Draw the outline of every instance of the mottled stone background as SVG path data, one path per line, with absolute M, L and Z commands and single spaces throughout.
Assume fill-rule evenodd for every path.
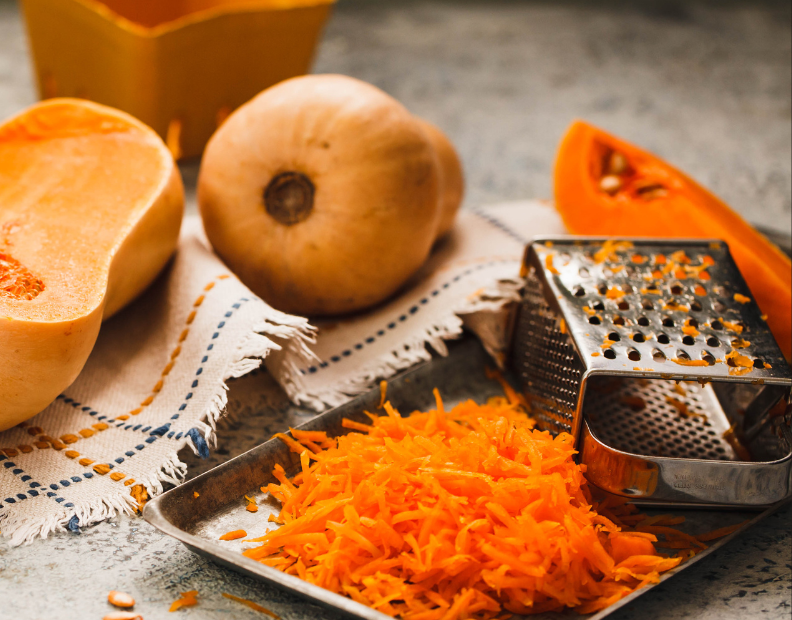
M 557 143 L 571 119 L 582 117 L 658 153 L 713 190 L 751 221 L 789 234 L 792 224 L 792 32 L 790 2 L 565 2 L 341 0 L 326 30 L 316 61 L 315 71 L 345 73 L 373 82 L 404 102 L 412 110 L 441 126 L 459 147 L 468 177 L 467 205 L 510 199 L 551 197 L 551 169 Z M 65 534 L 15 550 L 0 542 L 0 618 L 101 618 L 109 609 L 104 599 L 109 589 L 129 590 L 138 600 L 137 610 L 147 619 L 169 617 L 165 609 L 181 590 L 199 589 L 201 605 L 178 613 L 195 619 L 262 618 L 219 596 L 224 591 L 259 601 L 288 620 L 333 617 L 295 598 L 204 561 L 138 519 L 123 518 L 73 534 Z M 718 552 L 613 615 L 618 620 L 666 619 L 743 620 L 750 618 L 788 619 L 792 610 L 792 512 L 789 505 Z M 274 431 L 299 421 L 284 403 L 256 403 L 254 396 L 271 380 L 262 372 L 231 387 L 236 420 L 220 429 L 220 446 L 208 463 L 197 463 L 186 455 L 196 473 L 254 446 Z M 25 42 L 16 4 L 5 0 L 0 2 L 0 118 L 11 114 L 35 100 Z M 197 163 L 183 165 L 188 190 L 194 186 Z

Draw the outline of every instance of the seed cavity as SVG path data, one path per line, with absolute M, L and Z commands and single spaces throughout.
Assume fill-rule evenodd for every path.
M 8 254 L 0 251 L 0 298 L 5 298 L 22 301 L 35 299 L 45 288 L 44 282 L 17 260 Z

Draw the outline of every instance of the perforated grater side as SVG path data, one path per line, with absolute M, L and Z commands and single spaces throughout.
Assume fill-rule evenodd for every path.
M 732 505 L 768 505 L 792 494 L 791 373 L 725 243 L 712 240 L 624 240 L 562 237 L 538 239 L 527 248 L 522 269 L 526 284 L 512 324 L 511 365 L 542 429 L 572 433 L 589 481 L 610 492 L 643 500 Z

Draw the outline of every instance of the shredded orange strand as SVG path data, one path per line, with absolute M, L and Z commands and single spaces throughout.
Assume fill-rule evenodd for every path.
M 602 246 L 593 256 L 594 262 L 599 264 L 605 262 L 606 260 L 617 261 L 618 259 L 618 252 L 623 252 L 634 247 L 631 241 L 618 241 L 613 239 L 609 239 L 604 242 Z
M 744 295 L 737 293 L 735 293 L 733 297 L 736 302 L 743 304 L 749 303 L 752 299 Z
M 239 539 L 247 536 L 247 531 L 239 529 L 241 530 L 236 530 L 228 532 L 220 536 L 218 540 L 229 541 Z
M 709 366 L 708 362 L 704 360 L 693 360 L 681 358 L 672 358 L 671 361 L 679 365 L 686 366 Z
M 379 383 L 381 399 L 378 408 L 382 409 L 386 401 L 387 395 L 387 380 L 383 380 Z
M 436 390 L 437 409 L 403 417 L 386 401 L 384 414 L 367 425 L 345 419 L 344 426 L 358 431 L 334 439 L 332 445 L 315 454 L 304 444 L 300 450 L 300 473 L 289 479 L 280 465 L 272 473 L 278 481 L 264 488 L 282 504 L 276 522 L 282 526 L 253 541 L 262 543 L 243 552 L 248 557 L 391 615 L 410 620 L 490 619 L 505 613 L 535 613 L 572 608 L 584 614 L 601 610 L 646 584 L 659 581 L 660 575 L 693 554 L 703 543 L 675 533 L 662 519 L 642 523 L 645 528 L 658 528 L 669 540 L 690 543 L 673 558 L 657 554 L 655 532 L 628 532 L 619 518 L 632 516 L 638 511 L 621 498 L 594 505 L 580 467 L 574 461 L 573 438 L 564 432 L 556 437 L 533 428 L 534 424 L 513 396 L 493 398 L 483 406 L 467 400 L 446 412 Z M 290 447 L 301 440 L 279 435 Z
M 726 355 L 725 358 L 726 362 L 730 367 L 752 369 L 755 363 L 748 357 L 740 354 L 737 350 L 733 350 Z
M 749 523 L 749 519 L 742 522 L 731 526 L 729 526 L 717 529 L 701 535 L 696 536 L 696 539 L 701 542 L 706 542 L 729 535 L 741 528 Z
M 622 396 L 620 399 L 621 402 L 629 406 L 632 410 L 637 412 L 642 410 L 646 408 L 646 403 L 644 399 L 638 396 Z
M 738 334 L 741 334 L 743 330 L 743 326 L 737 323 L 724 320 L 723 318 L 719 318 L 721 323 L 725 329 L 732 331 Z
M 191 591 L 185 592 L 180 593 L 180 598 L 174 601 L 170 607 L 168 612 L 173 612 L 183 607 L 193 606 L 197 604 L 198 602 L 196 597 L 199 593 L 195 590 Z
M 239 597 L 223 592 L 222 596 L 228 599 L 235 601 L 244 605 L 254 610 L 265 614 L 277 620 L 280 620 L 280 616 L 266 608 L 250 600 Z
M 553 262 L 554 257 L 552 253 L 550 253 L 546 256 L 545 263 L 545 267 L 551 274 L 555 275 L 559 274 L 558 270 L 554 267 Z

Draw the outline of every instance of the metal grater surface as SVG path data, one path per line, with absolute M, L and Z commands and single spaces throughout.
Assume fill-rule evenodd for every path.
M 738 460 L 734 449 L 724 436 L 730 425 L 712 388 L 694 383 L 679 383 L 672 381 L 647 381 L 639 379 L 616 379 L 589 388 L 584 410 L 584 416 L 593 432 L 603 441 L 613 448 L 626 452 L 635 452 L 648 456 L 718 460 Z
M 560 331 L 558 316 L 553 312 L 542 294 L 539 281 L 534 274 L 529 274 L 513 340 L 521 344 L 520 364 L 517 368 L 521 380 L 535 396 L 532 402 L 532 414 L 543 427 L 556 433 L 561 432 L 573 433 L 573 429 L 582 375 L 584 368 L 568 335 Z
M 527 248 L 522 270 L 525 286 L 513 320 L 510 362 L 539 426 L 554 433 L 567 432 L 573 436 L 590 480 L 608 491 L 628 496 L 689 503 L 752 504 L 775 501 L 792 493 L 792 452 L 790 446 L 792 379 L 788 366 L 725 243 L 714 240 L 615 240 L 563 237 L 536 240 Z M 748 399 L 738 408 L 728 394 L 738 384 L 747 389 Z
M 565 431 L 577 436 L 581 428 L 583 378 L 587 375 L 610 375 L 696 381 L 711 380 L 788 383 L 788 367 L 724 242 L 701 240 L 652 240 L 616 241 L 582 238 L 556 238 L 535 241 L 527 250 L 524 265 L 525 288 L 513 332 L 512 365 L 521 380 L 541 424 L 553 432 Z

